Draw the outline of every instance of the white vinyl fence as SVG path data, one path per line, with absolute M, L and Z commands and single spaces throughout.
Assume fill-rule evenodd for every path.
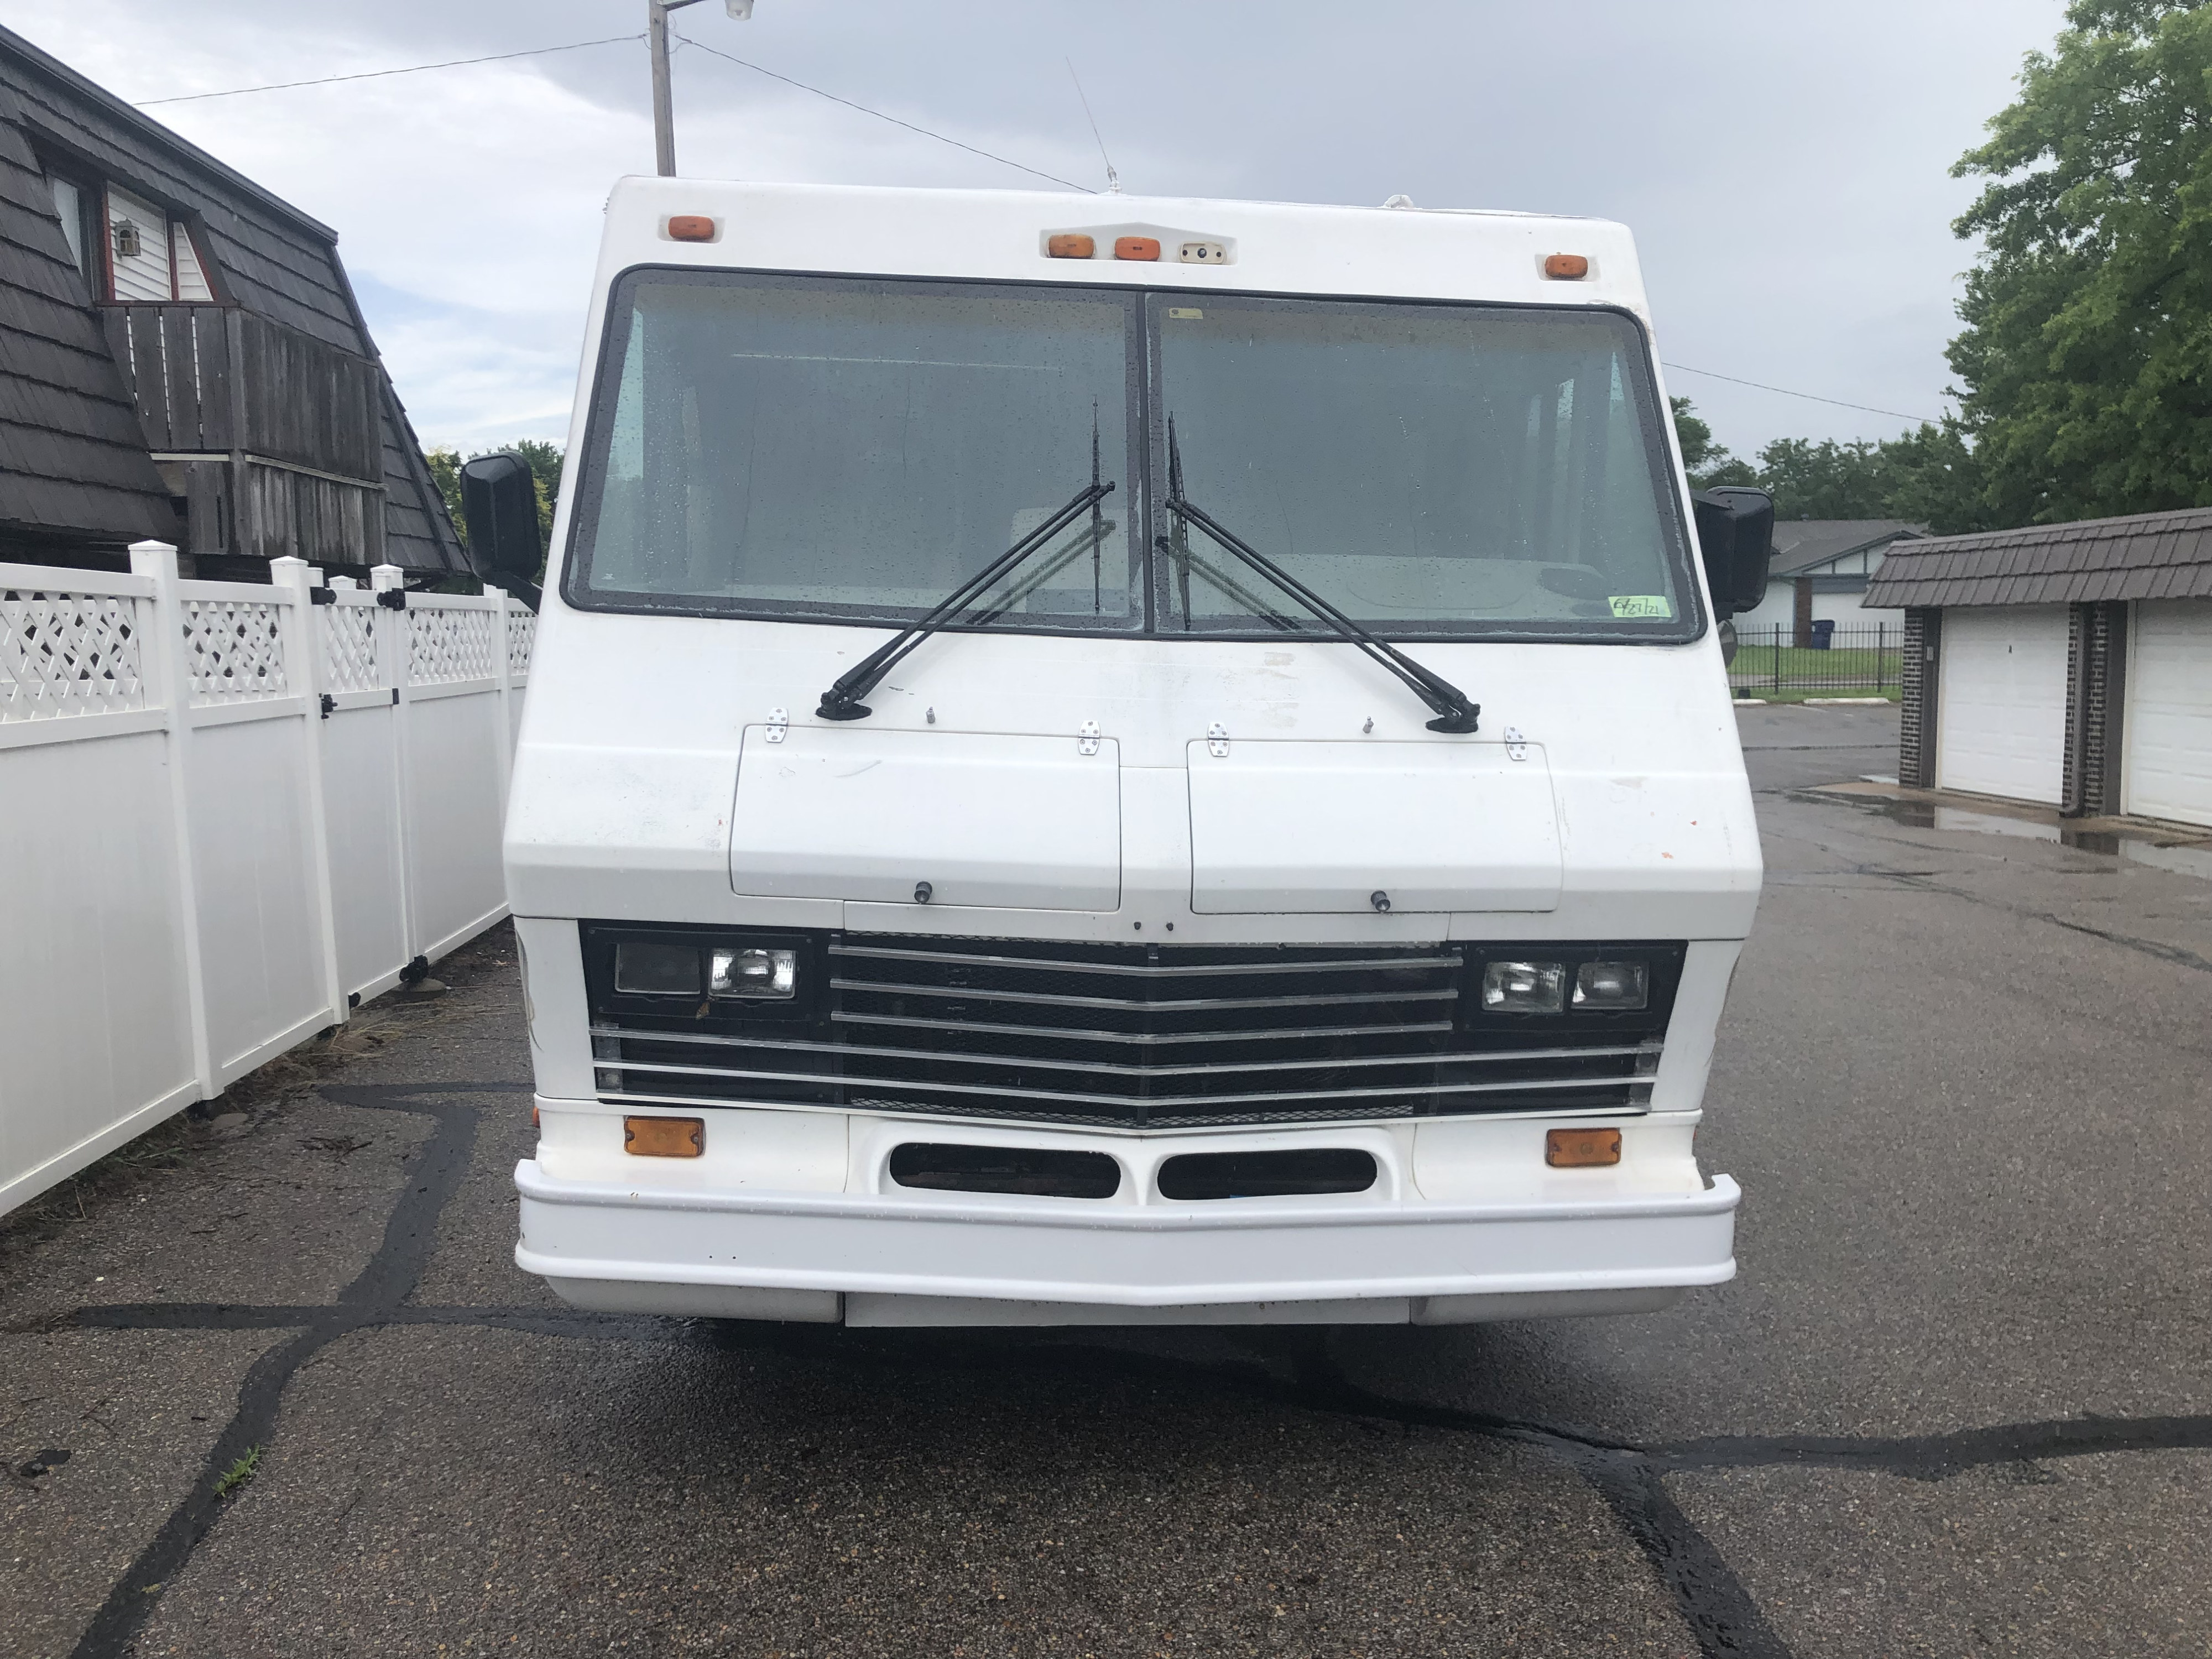
M 273 586 L 179 580 L 175 549 L 149 542 L 134 546 L 130 575 L 0 563 L 0 1214 L 324 1028 L 505 916 L 500 830 L 535 617 L 498 589 L 474 597 L 403 594 L 398 568 L 380 567 L 368 590 L 319 578 L 299 558 L 272 560 Z

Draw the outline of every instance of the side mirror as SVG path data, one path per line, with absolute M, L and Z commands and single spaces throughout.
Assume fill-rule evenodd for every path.
M 540 535 L 535 479 L 527 462 L 515 453 L 502 452 L 471 459 L 461 467 L 459 474 L 469 554 L 478 576 L 521 593 L 535 609 L 541 599 L 538 577 L 545 554 Z
M 1771 552 L 1774 513 L 1771 498 L 1765 491 L 1749 487 L 1722 486 L 1692 495 L 1696 532 L 1717 620 L 1754 609 L 1764 597 Z

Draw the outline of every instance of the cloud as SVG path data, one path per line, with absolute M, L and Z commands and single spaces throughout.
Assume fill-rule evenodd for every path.
M 752 23 L 733 25 L 709 3 L 678 14 L 681 33 L 1066 179 L 1103 182 L 1103 167 L 1066 66 L 1072 58 L 1129 191 L 1371 203 L 1403 190 L 1425 206 L 1521 207 L 1621 218 L 1637 233 L 1662 348 L 1670 361 L 1889 410 L 1940 408 L 1957 275 L 1972 257 L 1948 227 L 1978 189 L 1947 172 L 2010 95 L 2023 52 L 2048 43 L 2063 20 L 2059 0 L 1980 0 L 1972 7 L 1867 0 L 1848 8 L 1776 7 L 1768 0 L 1593 0 L 1549 7 L 1304 0 L 1131 0 L 1114 8 L 988 0 L 918 6 L 907 0 L 760 0 Z M 643 48 L 629 41 L 540 58 L 157 108 L 157 117 L 332 226 L 404 398 L 424 435 L 472 443 L 564 427 L 550 415 L 570 396 L 605 190 L 652 160 Z M 59 0 L 0 7 L 9 24 L 125 97 L 207 90 L 621 35 L 639 27 L 635 0 Z M 1024 188 L 1035 179 L 687 48 L 675 63 L 679 161 L 697 176 Z M 1685 374 L 1674 379 L 1739 453 L 1778 435 L 1887 436 L 1899 422 Z

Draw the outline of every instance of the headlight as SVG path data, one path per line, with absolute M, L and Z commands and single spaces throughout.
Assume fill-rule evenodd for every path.
M 701 952 L 692 945 L 646 939 L 623 939 L 616 945 L 613 983 L 618 994 L 697 999 L 701 989 Z
M 1480 1000 L 1485 1012 L 1503 1013 L 1555 1014 L 1563 1012 L 1565 972 L 1563 963 L 1530 961 L 1492 961 L 1485 966 Z
M 798 952 L 788 949 L 756 948 L 716 948 L 709 953 L 708 994 L 715 1000 L 787 1000 L 795 996 Z
M 1572 997 L 1573 1006 L 1579 1010 L 1613 1012 L 1638 1011 L 1646 1008 L 1649 999 L 1649 970 L 1644 962 L 1595 962 L 1582 963 L 1577 970 Z

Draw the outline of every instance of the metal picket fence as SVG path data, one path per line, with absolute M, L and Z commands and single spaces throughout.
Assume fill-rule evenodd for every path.
M 274 559 L 270 585 L 179 580 L 174 547 L 140 543 L 129 575 L 0 563 L 0 867 L 8 907 L 0 943 L 0 1214 L 325 1027 L 506 915 L 501 842 L 506 790 L 536 619 L 496 588 L 479 597 L 404 593 L 398 568 L 380 567 L 368 590 L 320 578 L 301 559 Z
M 1833 692 L 1872 695 L 1896 694 L 1901 687 L 1903 629 L 1883 624 L 1823 629 L 1818 624 L 1802 644 L 1796 628 L 1786 624 L 1758 630 L 1739 629 L 1735 655 L 1729 671 L 1731 688 L 1745 695 Z

